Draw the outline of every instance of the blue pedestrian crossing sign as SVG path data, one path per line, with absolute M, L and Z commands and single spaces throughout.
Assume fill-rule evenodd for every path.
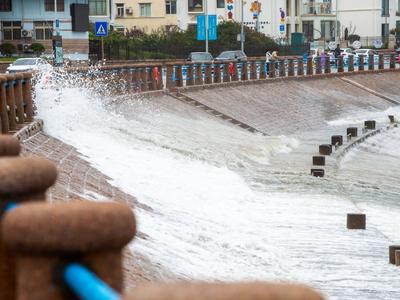
M 108 36 L 108 23 L 106 22 L 95 22 L 95 35 L 98 36 L 103 37 Z

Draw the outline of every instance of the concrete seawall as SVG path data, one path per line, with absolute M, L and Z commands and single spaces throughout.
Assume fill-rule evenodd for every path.
M 384 110 L 394 104 L 363 89 L 346 82 L 339 77 L 321 77 L 298 80 L 286 80 L 268 81 L 255 85 L 233 85 L 208 89 L 204 88 L 182 89 L 181 93 L 222 113 L 228 115 L 265 133 L 272 135 L 288 134 L 315 129 L 326 122 L 355 109 L 366 110 Z M 399 81 L 400 73 L 396 72 L 376 73 L 365 75 L 357 75 L 346 77 L 359 83 L 364 84 L 380 93 L 396 100 L 400 100 L 399 87 L 394 83 Z
M 346 115 L 350 116 L 352 111 L 381 111 L 395 105 L 377 94 L 400 101 L 400 88 L 395 84 L 400 76 L 399 72 L 389 72 L 384 74 L 376 73 L 355 75 L 348 78 L 377 92 L 373 94 L 361 88 L 344 81 L 339 77 L 303 78 L 299 80 L 271 80 L 250 85 L 232 84 L 222 87 L 183 89 L 182 93 L 224 114 L 250 125 L 260 131 L 272 135 L 288 135 L 315 131 L 322 127 L 326 126 L 326 122 Z M 152 209 L 137 202 L 133 195 L 129 195 L 112 185 L 109 178 L 90 165 L 76 149 L 44 133 L 40 132 L 24 141 L 24 155 L 36 155 L 47 158 L 54 162 L 58 167 L 60 174 L 55 187 L 51 189 L 49 197 L 50 201 L 65 201 L 72 198 L 94 201 L 101 201 L 109 198 L 128 203 L 133 207 L 139 207 L 146 210 Z M 126 254 L 129 258 L 126 266 L 128 286 L 143 281 L 153 281 L 174 278 L 169 272 L 152 263 L 150 259 L 130 252 Z M 203 109 L 187 105 L 168 95 L 157 92 L 146 96 L 155 99 L 154 106 L 172 108 L 186 116 L 192 121 L 201 114 L 206 115 Z M 219 118 L 209 113 L 208 118 Z M 146 238 L 145 233 L 139 233 L 139 236 Z

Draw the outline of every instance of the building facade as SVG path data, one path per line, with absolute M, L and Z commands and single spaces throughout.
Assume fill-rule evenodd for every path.
M 71 13 L 71 4 L 89 4 L 89 8 L 90 20 L 94 22 L 100 20 L 112 22 L 111 15 L 112 6 L 110 0 L 0 0 L 0 43 L 11 43 L 15 45 L 19 53 L 27 54 L 31 53 L 29 46 L 33 43 L 39 43 L 44 45 L 46 49 L 46 53 L 52 53 L 52 37 L 56 34 L 62 36 L 64 52 L 66 57 L 73 59 L 87 59 L 89 50 L 88 34 L 88 30 L 82 31 L 74 30 Z
M 126 29 L 140 29 L 147 33 L 161 29 L 169 29 L 177 26 L 177 0 L 116 0 L 114 4 L 114 28 L 122 31 Z
M 332 0 L 335 8 L 337 3 L 337 11 L 340 29 L 340 34 L 342 39 L 344 38 L 346 33 L 359 35 L 362 39 L 362 42 L 370 44 L 371 41 L 375 39 L 381 38 L 385 40 L 389 38 L 391 30 L 396 28 L 400 29 L 400 0 L 354 0 L 350 1 L 340 0 Z

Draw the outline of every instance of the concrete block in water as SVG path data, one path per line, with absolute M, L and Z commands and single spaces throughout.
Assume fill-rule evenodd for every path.
M 336 145 L 340 146 L 343 145 L 343 136 L 341 135 L 335 135 L 331 137 L 331 143 L 332 145 Z
M 395 250 L 395 264 L 396 266 L 400 266 L 400 250 Z
M 391 123 L 394 123 L 395 121 L 395 119 L 393 115 L 390 115 L 388 116 Z
M 396 250 L 400 250 L 400 245 L 391 245 L 393 246 L 389 246 L 389 262 L 390 264 L 394 264 L 396 263 L 395 254 Z
M 319 153 L 322 155 L 330 155 L 332 152 L 332 145 L 328 144 L 324 144 L 319 146 Z
M 360 229 L 365 230 L 366 228 L 366 215 L 364 214 L 347 214 L 347 229 Z
M 325 175 L 325 170 L 323 169 L 311 169 L 311 175 L 315 177 L 324 177 Z
M 369 121 L 365 121 L 364 124 L 365 129 L 372 130 L 376 129 L 376 121 L 372 120 L 367 120 Z
M 358 135 L 358 128 L 356 127 L 349 127 L 351 128 L 347 128 L 347 136 L 353 137 L 357 137 Z
M 320 166 L 325 166 L 325 156 L 313 156 L 313 165 Z

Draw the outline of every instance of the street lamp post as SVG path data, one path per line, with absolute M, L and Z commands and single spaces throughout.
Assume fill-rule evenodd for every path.
M 339 0 L 336 0 L 336 16 L 335 16 L 336 18 L 335 25 L 336 23 L 335 28 L 335 41 L 337 45 L 339 41 L 339 32 L 338 15 L 338 4 Z
M 202 0 L 204 1 L 205 19 L 205 41 L 206 51 L 208 54 L 209 50 L 209 44 L 208 29 L 209 25 L 208 14 L 208 5 L 207 0 Z
M 241 32 L 240 36 L 241 46 L 241 51 L 244 52 L 244 0 L 241 0 Z

